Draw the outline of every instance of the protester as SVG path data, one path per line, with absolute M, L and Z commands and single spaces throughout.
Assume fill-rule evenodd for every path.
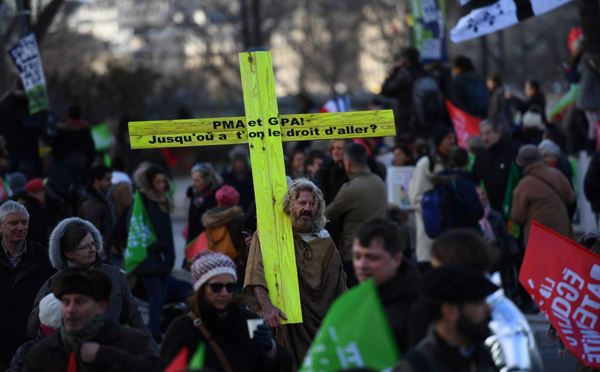
M 62 302 L 61 309 L 63 320 L 63 326 L 60 330 L 37 343 L 29 351 L 24 370 L 29 372 L 38 371 L 132 371 L 136 370 L 151 371 L 162 371 L 164 366 L 149 337 L 141 332 L 123 327 L 111 319 L 105 310 L 110 302 L 112 285 L 111 280 L 105 272 L 95 268 L 90 269 L 70 268 L 60 272 L 53 287 L 53 293 Z
M 112 186 L 109 192 L 109 195 L 115 208 L 115 213 L 118 219 L 120 217 L 121 213 L 129 207 L 133 201 L 133 184 L 129 175 L 125 172 L 126 168 L 126 161 L 121 157 L 117 157 L 111 160 L 112 174 L 111 182 Z
M 89 170 L 89 178 L 84 192 L 79 201 L 79 205 L 77 209 L 78 217 L 88 221 L 93 224 L 103 237 L 103 244 L 98 250 L 106 263 L 113 264 L 112 258 L 113 248 L 111 242 L 113 230 L 117 222 L 115 207 L 108 195 L 112 185 L 112 169 L 103 164 L 96 164 Z
M 291 159 L 292 175 L 292 179 L 294 179 L 302 176 L 305 174 L 304 163 L 305 157 L 305 153 L 303 148 L 297 148 L 293 151 Z
M 573 171 L 571 165 L 569 161 L 562 153 L 561 149 L 556 143 L 549 139 L 543 139 L 538 146 L 538 149 L 546 166 L 558 169 L 567 179 L 573 188 Z
M 489 75 L 486 81 L 486 85 L 490 95 L 487 118 L 491 121 L 499 124 L 502 129 L 502 137 L 506 140 L 510 140 L 512 135 L 513 119 L 510 106 L 505 97 L 505 91 L 500 74 L 496 73 Z
M 6 201 L 0 208 L 0 239 L 2 243 L 3 253 L 0 254 L 0 304 L 0 371 L 8 368 L 11 359 L 18 347 L 28 340 L 25 330 L 28 316 L 31 311 L 36 293 L 45 281 L 55 272 L 50 263 L 47 250 L 44 246 L 27 239 L 29 218 L 27 211 L 23 205 L 13 201 Z
M 426 338 L 404 356 L 394 368 L 394 372 L 445 371 L 464 371 L 493 372 L 497 371 L 489 351 L 483 343 L 490 334 L 488 326 L 491 310 L 485 299 L 499 288 L 491 283 L 481 272 L 465 266 L 445 265 L 428 272 L 424 278 L 422 299 L 423 305 L 432 322 Z
M 505 92 L 505 97 L 514 108 L 520 113 L 522 118 L 533 106 L 536 106 L 541 114 L 542 120 L 543 122 L 547 122 L 546 113 L 546 101 L 545 96 L 541 91 L 539 81 L 532 79 L 528 79 L 525 84 L 524 88 L 525 98 L 524 100 L 517 98 L 512 92 L 508 91 Z
M 321 164 L 326 157 L 326 155 L 323 151 L 316 149 L 312 149 L 308 154 L 305 159 L 304 168 L 306 174 L 310 180 L 314 180 L 317 170 L 320 168 Z
M 507 298 L 501 288 L 487 297 L 487 302 L 492 310 L 489 325 L 493 335 L 485 341 L 489 349 L 501 351 L 493 354 L 494 361 L 498 369 L 509 371 L 543 371 L 543 365 L 539 352 L 536 347 L 535 336 L 526 318 L 512 301 Z M 488 275 L 494 265 L 494 255 L 490 247 L 479 234 L 467 229 L 455 229 L 441 235 L 434 243 L 432 249 L 432 263 L 435 268 L 444 265 L 463 265 Z
M 141 165 L 134 174 L 134 181 L 139 187 L 140 194 L 156 235 L 156 242 L 148 248 L 147 257 L 133 270 L 141 280 L 147 290 L 149 306 L 149 330 L 159 344 L 163 333 L 161 325 L 162 315 L 167 296 L 167 278 L 171 271 L 174 263 L 175 257 L 172 226 L 170 215 L 174 208 L 171 200 L 167 193 L 171 187 L 170 181 L 165 170 L 157 165 L 152 164 L 148 165 Z
M 19 347 L 11 362 L 10 371 L 15 371 L 23 369 L 28 352 L 33 345 L 42 339 L 52 334 L 60 328 L 62 321 L 61 306 L 61 302 L 55 297 L 53 293 L 48 293 L 40 302 L 39 307 L 40 327 L 36 337 L 32 340 L 28 341 Z
M 434 153 L 428 156 L 421 157 L 417 163 L 411 180 L 409 186 L 409 199 L 412 205 L 415 209 L 415 216 L 417 231 L 417 240 L 416 257 L 418 262 L 422 262 L 426 266 L 430 260 L 430 248 L 433 241 L 427 235 L 424 228 L 421 205 L 421 201 L 425 192 L 433 188 L 430 178 L 431 174 L 442 171 L 448 168 L 448 157 L 455 144 L 456 138 L 454 133 L 451 128 L 444 126 L 438 126 L 433 130 L 432 135 Z
M 354 271 L 359 282 L 362 283 L 368 279 L 372 278 L 376 286 L 399 350 L 403 354 L 415 346 L 425 335 L 430 321 L 422 310 L 417 301 L 421 288 L 421 276 L 415 267 L 403 258 L 402 252 L 404 244 L 397 227 L 384 219 L 375 219 L 361 225 L 355 233 L 352 249 L 352 255 Z
M 516 162 L 522 171 L 523 176 L 513 192 L 513 196 L 511 212 L 511 217 L 516 224 L 523 227 L 523 239 L 526 246 L 533 220 L 562 235 L 572 239 L 574 235 L 569 210 L 576 201 L 575 194 L 568 181 L 561 172 L 553 168 L 547 167 L 542 161 L 542 157 L 535 145 L 525 145 L 520 148 Z
M 28 238 L 32 241 L 44 245 L 48 244 L 47 243 L 50 230 L 45 202 L 43 180 L 40 178 L 34 178 L 26 183 L 24 188 L 19 188 L 17 192 L 13 194 L 11 199 L 25 206 L 29 215 Z
M 247 159 L 248 157 L 245 151 L 234 150 L 231 156 L 231 163 L 229 169 L 222 174 L 223 183 L 234 187 L 240 195 L 240 201 L 239 203 L 245 213 L 247 213 L 254 204 L 255 198 L 252 171 Z
M 348 142 L 342 139 L 337 140 L 331 140 L 329 147 L 329 151 L 330 159 L 322 163 L 315 177 L 316 179 L 315 183 L 318 185 L 322 192 L 326 205 L 329 205 L 334 199 L 342 185 L 349 180 L 344 168 L 343 160 L 344 158 L 344 149 Z
M 471 60 L 467 57 L 463 55 L 459 55 L 453 59 L 453 74 L 454 78 L 450 95 L 450 99 L 455 106 L 460 109 L 471 115 L 481 119 L 486 118 L 488 114 L 488 106 L 489 100 L 488 91 L 485 84 L 478 75 Z
M 512 164 L 515 160 L 517 156 L 518 147 L 509 141 L 502 139 L 502 129 L 500 125 L 489 120 L 485 120 L 480 123 L 479 127 L 485 150 L 476 156 L 472 172 L 474 181 L 478 185 L 483 183 L 487 192 L 491 208 L 498 211 L 503 211 L 503 204 L 507 190 Z
M 215 171 L 211 164 L 207 163 L 198 163 L 191 169 L 192 180 L 193 184 L 187 189 L 187 197 L 191 199 L 188 211 L 188 231 L 186 241 L 188 244 L 204 231 L 205 227 L 202 221 L 202 215 L 208 210 L 217 206 L 215 195 L 216 192 L 223 183 L 223 180 Z
M 254 234 L 250 248 L 246 276 L 242 293 L 247 306 L 262 316 L 269 327 L 276 329 L 276 340 L 286 348 L 293 357 L 296 367 L 299 367 L 326 313 L 334 299 L 347 290 L 346 279 L 340 255 L 328 232 L 324 228 L 326 220 L 324 215 L 325 203 L 320 190 L 311 182 L 300 177 L 290 184 L 283 200 L 284 211 L 291 219 L 298 276 L 303 323 L 281 325 L 279 318 L 288 319 L 282 310 L 274 306 L 269 298 L 262 257 L 261 244 L 257 233 Z
M 341 226 L 342 230 L 341 238 L 337 245 L 342 259 L 344 270 L 347 276 L 347 285 L 349 289 L 358 283 L 352 268 L 352 240 L 358 226 L 364 222 L 378 217 L 383 218 L 386 214 L 387 205 L 386 186 L 380 177 L 372 173 L 367 165 L 367 152 L 361 144 L 351 143 L 345 147 L 343 162 L 349 181 L 342 186 L 333 200 L 325 210 L 326 217 Z M 366 194 L 365 190 L 370 190 Z
M 98 252 L 102 244 L 102 237 L 99 231 L 89 222 L 76 217 L 72 217 L 64 220 L 56 226 L 50 237 L 48 255 L 52 264 L 59 272 L 48 279 L 44 284 L 39 286 L 27 324 L 27 333 L 30 338 L 34 338 L 40 326 L 40 301 L 50 293 L 60 273 L 70 267 L 86 269 L 96 268 L 106 272 L 112 283 L 111 301 L 107 306 L 106 312 L 111 319 L 117 323 L 135 328 L 148 333 L 137 304 L 126 281 L 121 273 L 109 264 L 103 263 Z
M 52 153 L 56 162 L 61 161 L 70 155 L 74 151 L 79 152 L 85 155 L 85 168 L 89 169 L 95 161 L 96 155 L 96 150 L 94 141 L 92 136 L 90 124 L 83 119 L 83 110 L 80 104 L 72 104 L 67 108 L 68 119 L 65 123 L 59 122 L 57 126 L 57 135 L 52 141 Z
M 201 342 L 206 344 L 204 366 L 218 370 L 227 370 L 225 363 L 229 365 L 231 371 L 291 371 L 292 362 L 291 358 L 284 348 L 276 344 L 272 337 L 269 327 L 261 323 L 253 333 L 249 335 L 247 319 L 258 319 L 257 315 L 244 308 L 236 294 L 237 279 L 236 266 L 230 258 L 220 253 L 209 251 L 203 251 L 194 258 L 192 265 L 192 274 L 194 282 L 194 292 L 189 299 L 190 312 L 175 319 L 168 328 L 161 349 L 161 355 L 166 362 L 170 362 L 183 347 L 187 347 L 189 355 L 193 355 Z M 219 349 L 224 357 L 219 357 Z
M 413 152 L 409 146 L 405 145 L 396 145 L 393 149 L 393 155 L 392 166 L 414 166 L 416 163 Z

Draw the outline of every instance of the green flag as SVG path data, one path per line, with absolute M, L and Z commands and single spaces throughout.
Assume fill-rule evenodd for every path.
M 127 247 L 124 254 L 125 260 L 124 267 L 125 271 L 130 272 L 140 263 L 144 260 L 147 255 L 147 248 L 157 240 L 155 232 L 147 212 L 140 194 L 136 189 L 133 205 L 133 209 L 130 221 L 127 244 Z
M 200 343 L 196 351 L 190 360 L 188 366 L 186 367 L 190 370 L 199 370 L 203 368 L 204 367 L 205 349 L 205 345 L 204 343 Z
M 110 131 L 106 123 L 101 123 L 91 127 L 91 132 L 95 146 L 96 152 L 101 152 L 108 151 L 111 146 L 111 140 L 112 142 Z
M 304 360 L 299 372 L 334 371 L 345 369 L 362 367 L 374 369 L 378 371 L 391 370 L 399 358 L 399 352 L 381 303 L 373 280 L 370 279 L 364 283 L 353 288 L 348 292 L 335 300 L 328 312 Z

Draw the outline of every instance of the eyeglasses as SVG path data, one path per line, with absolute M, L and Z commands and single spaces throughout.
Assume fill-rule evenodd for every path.
M 98 246 L 97 242 L 95 241 L 94 241 L 90 243 L 85 245 L 82 247 L 75 248 L 74 251 L 89 251 L 93 246 L 93 248 L 97 248 Z
M 237 287 L 237 283 L 221 283 L 215 282 L 217 283 L 210 283 L 208 284 L 210 288 L 213 293 L 220 293 L 224 287 L 228 293 L 232 293 Z

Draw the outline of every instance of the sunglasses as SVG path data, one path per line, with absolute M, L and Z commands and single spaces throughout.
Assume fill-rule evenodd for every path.
M 210 283 L 208 284 L 210 288 L 213 293 L 220 293 L 224 287 L 228 293 L 230 293 L 234 292 L 237 287 L 237 283 L 220 283 L 216 282 L 218 283 Z

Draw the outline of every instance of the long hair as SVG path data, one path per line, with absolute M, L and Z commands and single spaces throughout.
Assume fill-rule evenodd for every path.
M 223 184 L 223 180 L 220 175 L 216 172 L 210 163 L 198 163 L 191 169 L 191 174 L 198 172 L 206 183 L 208 190 L 217 190 Z
M 320 189 L 311 181 L 305 178 L 297 178 L 289 185 L 288 190 L 283 199 L 283 209 L 286 214 L 290 215 L 291 210 L 299 195 L 300 191 L 306 191 L 311 192 L 316 204 L 315 211 L 312 221 L 313 221 L 312 232 L 319 232 L 324 229 L 326 222 L 326 218 L 324 214 L 325 208 L 325 203 L 323 195 Z

